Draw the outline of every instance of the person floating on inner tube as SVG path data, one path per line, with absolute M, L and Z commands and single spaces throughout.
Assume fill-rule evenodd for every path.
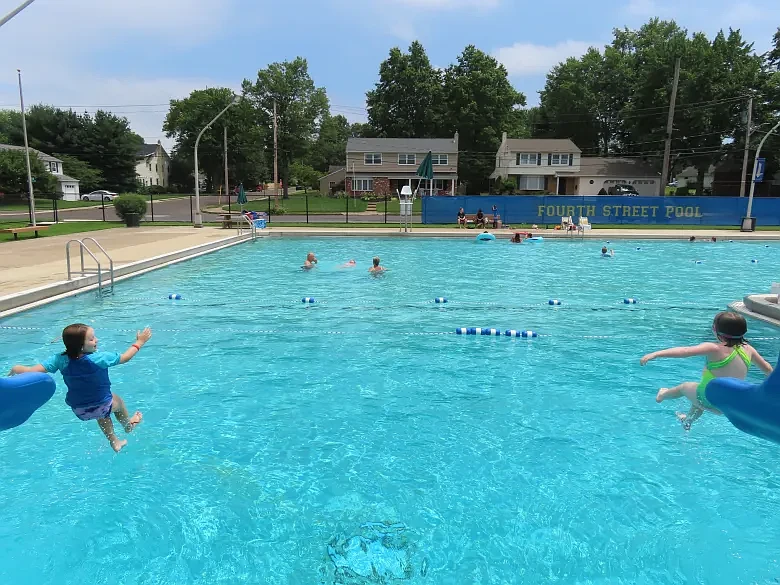
M 640 365 L 646 365 L 649 361 L 659 358 L 670 357 L 675 358 L 699 356 L 706 356 L 706 363 L 700 382 L 685 382 L 671 388 L 662 387 L 657 394 L 656 401 L 660 403 L 669 399 L 676 399 L 684 396 L 690 400 L 692 406 L 687 414 L 677 413 L 678 418 L 687 431 L 691 425 L 706 410 L 718 414 L 723 414 L 707 401 L 705 394 L 707 383 L 716 378 L 726 377 L 744 380 L 752 361 L 767 375 L 773 372 L 773 367 L 743 338 L 747 332 L 747 323 L 741 315 L 731 312 L 721 312 L 716 315 L 711 329 L 719 342 L 706 342 L 695 346 L 685 347 L 677 347 L 650 353 L 641 358 Z

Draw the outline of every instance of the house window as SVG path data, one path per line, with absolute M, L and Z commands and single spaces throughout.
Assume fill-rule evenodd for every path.
M 448 155 L 446 154 L 433 154 L 432 157 L 432 164 L 435 165 L 448 165 Z
M 379 153 L 364 153 L 364 165 L 382 165 L 382 155 Z
M 398 154 L 398 165 L 416 165 L 416 154 Z
M 158 164 L 155 164 L 155 172 L 159 172 L 158 169 Z
M 157 178 L 156 181 L 156 185 L 159 185 L 159 178 Z
M 539 191 L 545 189 L 545 176 L 523 175 L 518 177 L 518 190 Z
M 551 165 L 556 166 L 568 166 L 569 164 L 570 154 L 551 154 Z
M 373 179 L 352 179 L 352 185 L 353 191 L 359 192 L 362 191 L 373 191 Z
M 54 162 L 50 162 L 49 167 L 51 172 L 54 173 L 58 173 L 58 163 Z
M 518 153 L 516 156 L 516 165 L 520 166 L 523 165 L 538 165 L 538 153 Z

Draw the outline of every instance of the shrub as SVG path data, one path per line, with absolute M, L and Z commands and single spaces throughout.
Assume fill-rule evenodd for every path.
M 113 202 L 116 214 L 124 221 L 127 221 L 127 216 L 133 214 L 137 214 L 139 218 L 143 218 L 147 211 L 147 201 L 145 197 L 141 195 L 133 193 L 125 193 L 115 198 Z
M 676 193 L 677 196 L 688 196 L 689 194 L 689 189 L 687 186 L 683 187 L 681 186 L 677 188 Z
M 148 187 L 147 188 L 147 193 L 154 195 L 161 194 L 165 194 L 168 192 L 168 188 L 158 185 L 152 185 Z

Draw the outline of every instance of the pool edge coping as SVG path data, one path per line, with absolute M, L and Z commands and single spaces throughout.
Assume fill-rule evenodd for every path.
M 96 273 L 87 276 L 61 281 L 0 297 L 0 319 L 4 318 L 66 298 L 94 290 L 98 287 L 98 279 Z M 115 268 L 115 283 L 175 264 L 234 246 L 252 240 L 251 234 L 241 234 L 189 247 L 129 263 Z

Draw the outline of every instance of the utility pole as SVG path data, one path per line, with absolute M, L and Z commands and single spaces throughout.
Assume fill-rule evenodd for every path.
M 659 192 L 660 197 L 665 195 L 665 191 L 668 181 L 670 161 L 671 142 L 673 129 L 673 122 L 680 71 L 681 59 L 678 57 L 676 61 L 672 91 L 668 116 L 663 164 L 662 173 L 662 177 Z
M 273 166 L 274 176 L 274 192 L 275 202 L 278 206 L 278 150 L 277 127 L 277 119 L 276 100 L 274 100 L 273 109 L 273 129 L 274 151 L 274 162 Z
M 751 97 L 748 102 L 746 132 L 741 179 L 740 188 L 740 197 L 744 197 L 746 189 L 746 175 L 748 163 L 749 151 L 749 144 L 751 132 L 752 112 L 753 98 Z
M 227 196 L 229 211 L 230 209 L 230 195 L 228 181 L 229 181 L 228 170 L 228 155 L 227 126 L 225 123 L 224 130 L 224 188 Z

